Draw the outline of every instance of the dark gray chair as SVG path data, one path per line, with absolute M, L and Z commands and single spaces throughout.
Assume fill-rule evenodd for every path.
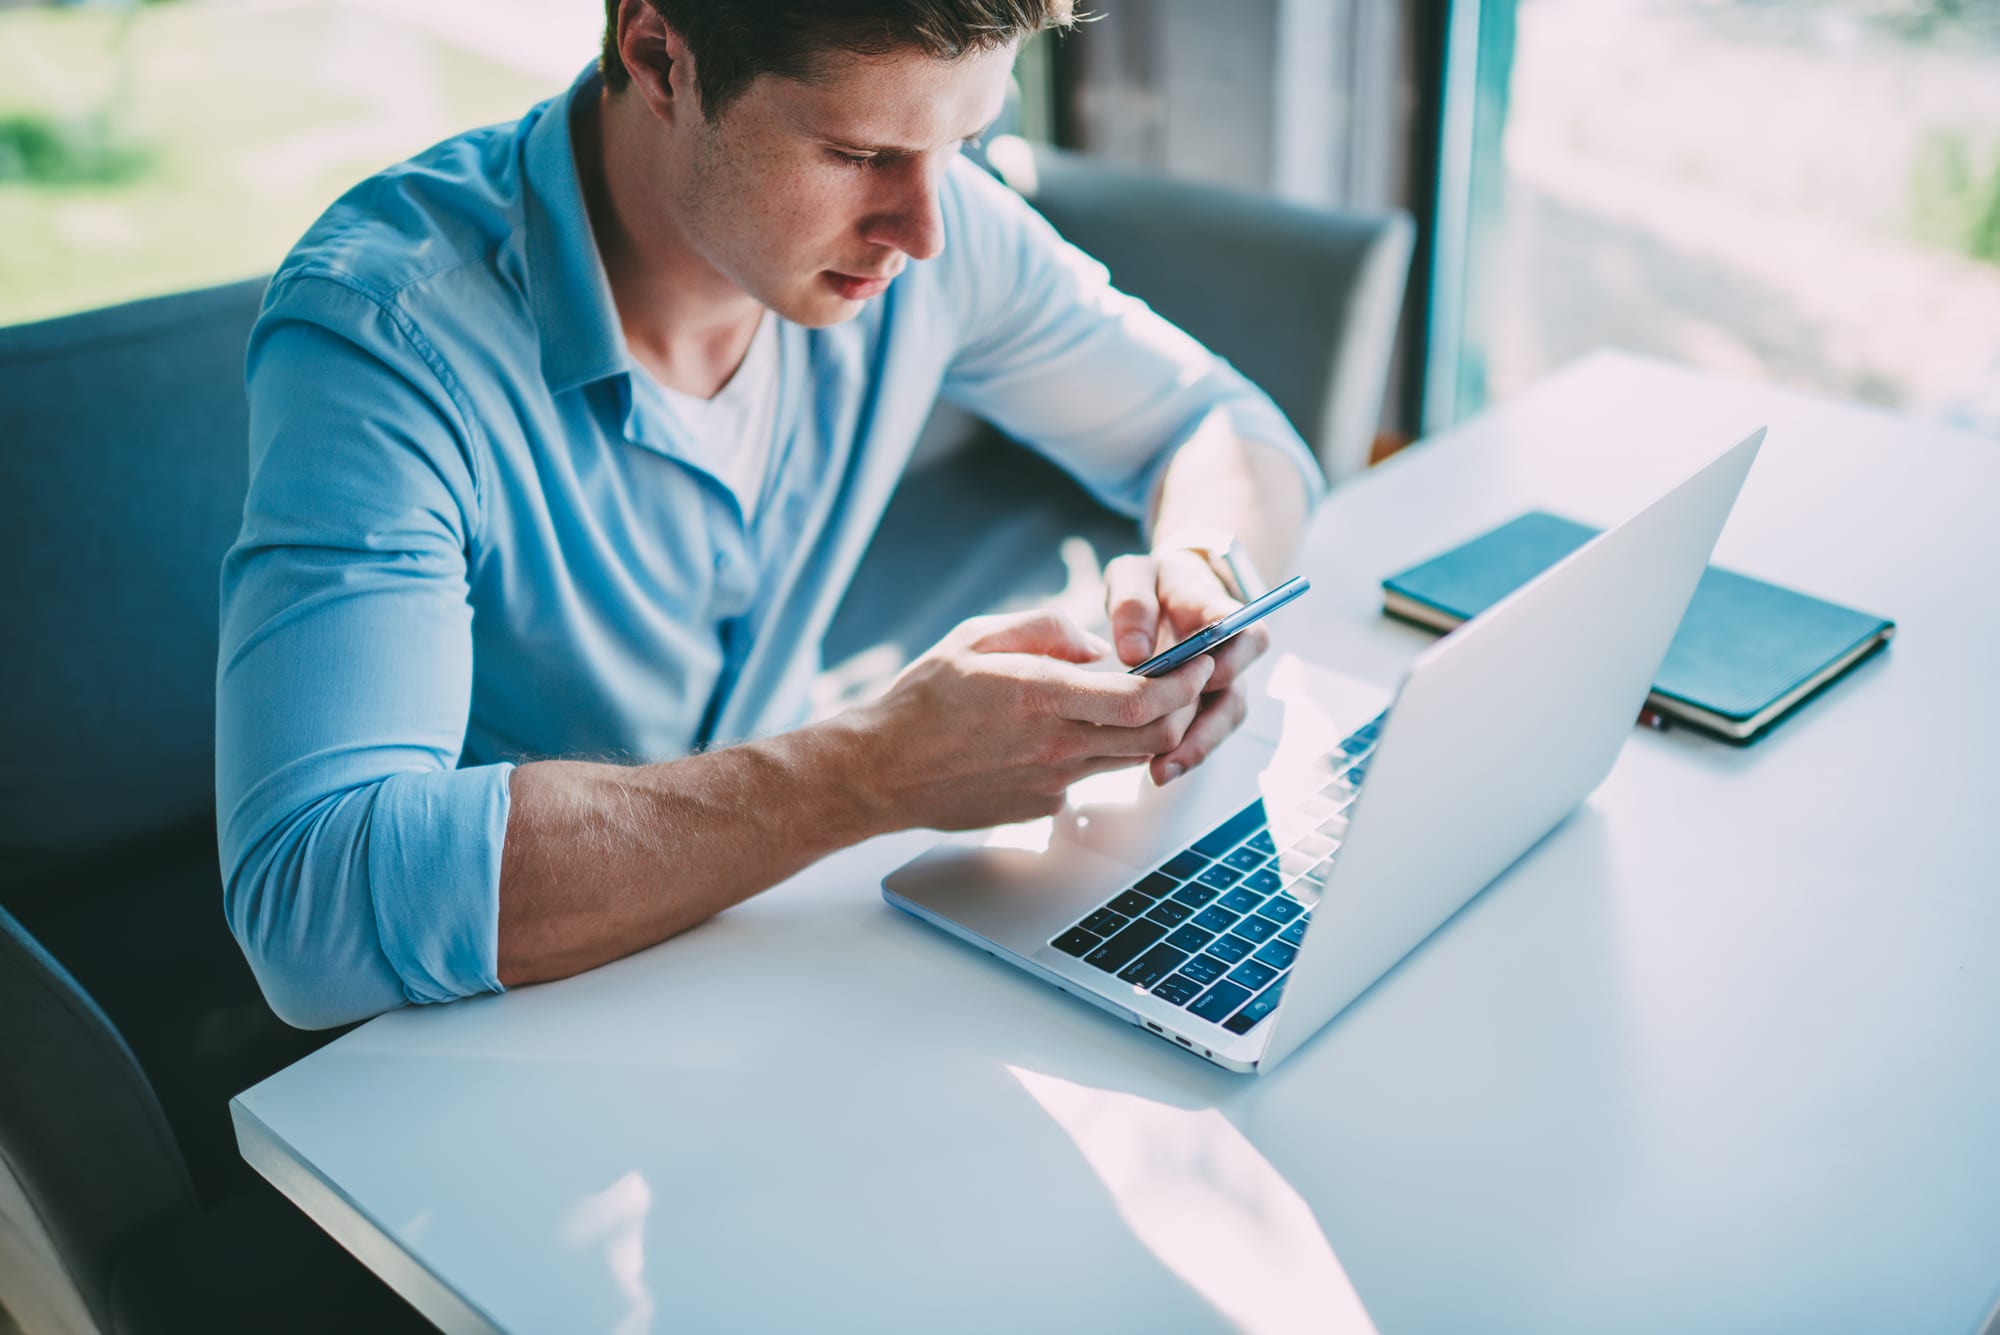
M 9 650 L 0 661 L 0 1299 L 29 1331 L 397 1328 L 418 1318 L 241 1164 L 226 1113 L 229 1097 L 334 1036 L 290 1030 L 266 1006 L 223 921 L 214 831 L 212 749 L 218 565 L 239 524 L 246 468 L 242 357 L 263 284 L 249 282 L 0 331 L 0 494 Z M 1267 385 L 1336 478 L 1360 465 L 1375 418 L 1408 255 L 1409 223 L 1399 216 L 1345 221 L 1244 195 L 1113 172 L 1038 150 L 1006 172 L 1058 226 L 1109 263 L 1113 277 Z M 829 661 L 888 640 L 913 653 L 964 617 L 1061 588 L 1060 539 L 1086 533 L 1105 552 L 1135 545 L 1137 533 L 1036 457 L 945 417 L 898 495 L 828 640 Z
M 332 1037 L 290 1030 L 269 1011 L 222 918 L 213 808 L 213 687 L 219 562 L 240 521 L 247 466 L 242 354 L 264 287 L 260 280 L 0 331 L 0 477 L 8 649 L 0 658 L 0 1199 L 0 1299 L 27 1331 L 392 1328 L 415 1314 L 249 1171 L 235 1151 L 226 1108 L 230 1096 Z
M 93 1330 L 148 1335 L 276 1329 L 319 1332 L 429 1330 L 417 1314 L 271 1189 L 258 1184 L 205 1206 L 147 1075 L 100 1007 L 6 910 L 0 909 L 0 1054 L 4 1052 L 10 1092 L 0 1103 L 0 1294 L 26 1335 L 85 1335 Z

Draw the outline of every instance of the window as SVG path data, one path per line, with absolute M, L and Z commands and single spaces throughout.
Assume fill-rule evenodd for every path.
M 1980 0 L 1465 0 L 1456 7 L 1448 64 L 1444 180 L 1426 419 L 1438 427 L 1507 396 L 1593 347 L 1613 345 L 1727 372 L 1786 382 L 2000 435 L 2000 5 Z
M 156 3 L 0 6 L 0 325 L 268 272 L 329 202 L 364 176 L 465 128 L 513 118 L 560 89 L 595 55 L 603 8 L 587 0 L 160 0 Z

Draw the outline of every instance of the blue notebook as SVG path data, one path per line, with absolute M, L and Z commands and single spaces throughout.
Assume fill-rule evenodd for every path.
M 1661 714 L 1736 742 L 1748 742 L 1893 637 L 1891 621 L 1711 566 L 1704 574 L 1657 677 L 1649 704 Z M 1596 536 L 1596 529 L 1538 510 L 1522 516 L 1445 553 L 1383 581 L 1385 612 L 1436 629 L 1449 630 L 1483 611 Z

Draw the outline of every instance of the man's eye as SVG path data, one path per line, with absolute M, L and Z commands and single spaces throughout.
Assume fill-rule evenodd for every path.
M 866 167 L 876 162 L 876 155 L 851 153 L 838 150 L 831 150 L 835 159 L 847 165 L 855 167 Z

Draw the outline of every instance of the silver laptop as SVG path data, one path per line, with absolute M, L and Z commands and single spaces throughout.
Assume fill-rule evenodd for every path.
M 884 879 L 887 901 L 1212 1063 L 1243 1073 L 1269 1070 L 1300 1046 L 1564 819 L 1612 768 L 1766 433 L 1761 428 L 1641 512 L 1600 536 L 1419 656 L 1385 710 L 1315 684 L 1311 671 L 1274 672 L 1269 693 L 1282 721 L 1258 727 L 1256 716 L 1201 766 L 1165 790 L 1132 779 L 1128 801 L 1080 802 L 1051 822 L 955 836 Z

